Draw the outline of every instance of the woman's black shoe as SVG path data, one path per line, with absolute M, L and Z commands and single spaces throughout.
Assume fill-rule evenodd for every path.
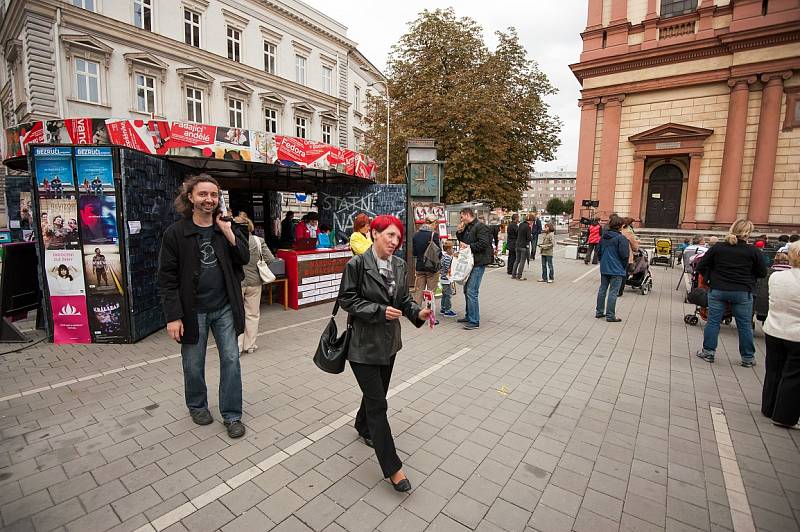
M 407 478 L 403 479 L 397 483 L 395 483 L 390 480 L 392 484 L 394 489 L 399 492 L 407 492 L 411 490 L 411 486 L 410 482 Z

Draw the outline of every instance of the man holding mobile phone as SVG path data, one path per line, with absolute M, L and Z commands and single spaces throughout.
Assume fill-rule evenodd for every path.
M 248 263 L 250 254 L 247 240 L 220 211 L 220 190 L 217 181 L 208 174 L 201 174 L 186 179 L 175 202 L 176 210 L 184 217 L 165 230 L 159 258 L 159 281 L 162 303 L 170 337 L 181 344 L 186 403 L 193 421 L 202 426 L 214 422 L 208 408 L 205 378 L 205 360 L 209 329 L 214 333 L 220 359 L 219 409 L 230 438 L 237 438 L 245 435 L 245 427 L 242 423 L 242 385 L 237 338 L 245 329 L 244 305 L 240 286 L 244 277 L 243 266 Z

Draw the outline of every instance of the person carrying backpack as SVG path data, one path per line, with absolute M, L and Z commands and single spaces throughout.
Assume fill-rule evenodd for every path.
M 418 305 L 422 305 L 423 290 L 429 290 L 434 291 L 438 285 L 439 277 L 439 270 L 441 259 L 441 245 L 438 236 L 434 230 L 438 222 L 438 216 L 429 213 L 425 218 L 425 222 L 415 234 L 412 239 L 412 249 L 415 260 L 415 299 Z

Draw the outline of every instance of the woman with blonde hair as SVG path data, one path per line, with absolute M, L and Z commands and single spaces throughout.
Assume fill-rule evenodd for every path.
M 249 262 L 243 268 L 245 276 L 242 282 L 242 293 L 244 301 L 245 319 L 245 331 L 239 338 L 239 350 L 241 354 L 254 352 L 258 347 L 255 343 L 260 319 L 260 306 L 263 283 L 261 279 L 257 264 L 261 257 L 268 264 L 272 263 L 275 259 L 263 240 L 254 234 L 254 224 L 245 212 L 239 212 L 233 221 L 238 224 L 247 226 L 248 232 L 248 241 L 250 256 Z
M 714 363 L 720 326 L 727 304 L 732 307 L 739 338 L 740 365 L 744 367 L 752 367 L 756 364 L 752 325 L 753 307 L 753 295 L 757 279 L 766 276 L 767 272 L 761 251 L 747 241 L 755 226 L 749 220 L 739 219 L 734 222 L 724 240 L 711 248 L 704 254 L 697 267 L 697 271 L 703 276 L 709 285 L 708 298 L 708 319 L 704 332 L 703 347 L 697 351 L 696 355 L 706 361 Z
M 370 236 L 370 217 L 364 213 L 360 213 L 355 217 L 354 222 L 353 231 L 350 238 L 350 247 L 354 255 L 361 255 L 372 246 L 372 240 Z
M 765 416 L 770 417 L 775 425 L 790 428 L 798 428 L 797 423 L 800 418 L 800 242 L 794 242 L 788 245 L 788 262 L 791 269 L 773 272 L 769 280 L 769 312 L 763 328 L 766 335 L 765 377 L 763 386 L 761 411 Z

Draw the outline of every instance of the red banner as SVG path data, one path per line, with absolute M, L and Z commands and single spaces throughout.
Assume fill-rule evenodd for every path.
M 182 122 L 173 122 L 171 127 L 169 140 L 166 148 L 191 147 L 207 146 L 215 144 L 216 128 L 217 127 L 203 124 Z

